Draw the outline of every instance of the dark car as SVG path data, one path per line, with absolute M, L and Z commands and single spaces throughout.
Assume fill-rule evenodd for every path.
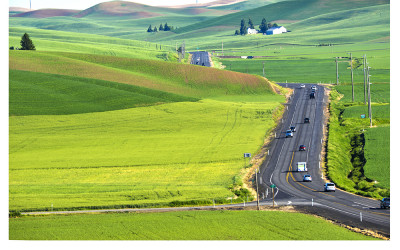
M 384 209 L 389 208 L 390 208 L 390 198 L 383 198 L 381 201 L 380 207 Z
M 305 151 L 306 150 L 306 146 L 305 145 L 300 145 L 299 150 L 300 151 Z
M 295 126 L 291 126 L 290 129 L 292 132 L 296 132 L 296 127 Z
M 310 99 L 314 99 L 315 97 L 315 93 L 310 93 Z
M 304 118 L 304 123 L 310 123 L 310 122 L 309 118 Z

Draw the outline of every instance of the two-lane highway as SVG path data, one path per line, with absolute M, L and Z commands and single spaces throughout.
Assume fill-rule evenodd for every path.
M 312 84 L 306 84 L 306 88 L 301 88 L 299 84 L 280 84 L 284 87 L 294 88 L 294 92 L 287 106 L 287 110 L 277 131 L 275 140 L 271 143 L 270 154 L 260 168 L 260 173 L 261 193 L 266 197 L 262 202 L 272 200 L 272 193 L 269 188 L 273 183 L 276 187 L 274 200 L 281 204 L 289 204 L 293 201 L 309 204 L 331 211 L 332 219 L 340 222 L 345 216 L 348 224 L 348 218 L 352 218 L 354 224 L 362 225 L 369 229 L 380 232 L 386 235 L 390 235 L 390 209 L 380 209 L 379 201 L 351 194 L 338 189 L 334 192 L 324 192 L 324 185 L 327 181 L 323 177 L 321 166 L 323 160 L 321 156 L 323 132 L 324 110 L 327 104 L 327 98 L 324 87 L 316 85 L 317 89 L 315 99 L 310 98 Z M 307 162 L 308 171 L 304 172 L 297 171 L 297 162 Z M 296 130 L 293 137 L 286 138 L 285 133 L 291 126 L 295 126 Z M 313 182 L 303 182 L 303 174 L 310 174 Z M 299 145 L 306 145 L 306 151 L 299 151 Z M 304 123 L 304 118 L 309 118 L 310 123 Z M 323 216 L 327 216 L 325 211 Z
M 198 65 L 202 66 L 211 67 L 210 60 L 209 61 L 209 56 L 208 52 L 204 51 L 199 51 L 197 52 L 190 52 L 190 54 L 192 54 L 191 64 Z

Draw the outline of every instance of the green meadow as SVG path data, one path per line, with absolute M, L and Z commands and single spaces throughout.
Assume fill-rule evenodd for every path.
M 11 218 L 9 223 L 10 233 L 10 240 L 377 240 L 375 238 L 356 233 L 316 217 L 299 213 L 291 213 L 276 211 L 189 211 L 185 212 L 145 213 L 138 214 L 134 213 L 121 213 L 99 214 L 41 216 L 25 216 L 18 218 Z

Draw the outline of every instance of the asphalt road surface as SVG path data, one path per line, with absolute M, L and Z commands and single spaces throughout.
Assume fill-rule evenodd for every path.
M 323 178 L 320 166 L 322 162 L 321 157 L 324 110 L 327 104 L 328 98 L 325 94 L 324 87 L 316 85 L 317 89 L 315 99 L 310 99 L 311 84 L 306 84 L 306 88 L 300 88 L 300 84 L 284 84 L 280 86 L 293 88 L 294 92 L 287 106 L 287 110 L 277 130 L 275 139 L 271 144 L 269 155 L 260 168 L 259 177 L 260 188 L 259 192 L 264 199 L 261 201 L 267 201 L 272 199 L 271 185 L 276 185 L 274 192 L 274 200 L 279 204 L 301 204 L 311 206 L 314 213 L 348 225 L 356 225 L 361 228 L 374 230 L 386 236 L 390 235 L 390 209 L 381 209 L 379 201 L 351 194 L 338 189 L 334 192 L 324 192 L 324 185 L 327 181 Z M 308 172 L 298 172 L 296 166 L 297 162 L 307 162 Z M 285 138 L 285 132 L 291 126 L 296 126 L 296 131 L 293 137 Z M 313 182 L 302 182 L 304 174 L 310 174 Z M 299 151 L 299 145 L 306 145 L 306 151 Z M 310 118 L 310 123 L 304 123 L 304 117 Z
M 379 201 L 359 196 L 336 189 L 336 192 L 325 192 L 323 187 L 326 181 L 323 177 L 320 167 L 321 160 L 320 155 L 322 146 L 324 109 L 328 100 L 324 87 L 317 85 L 317 89 L 315 99 L 310 99 L 311 84 L 306 84 L 306 88 L 300 88 L 300 84 L 279 84 L 284 87 L 294 88 L 294 92 L 287 105 L 287 109 L 280 124 L 278 125 L 275 139 L 271 142 L 268 156 L 261 166 L 259 171 L 258 178 L 260 199 L 260 205 L 295 206 L 298 210 L 308 213 L 315 214 L 342 224 L 363 229 L 369 229 L 390 238 L 390 209 L 381 209 Z M 30 212 L 22 214 L 71 213 L 141 211 L 155 212 L 160 211 L 193 210 L 199 209 L 248 206 L 255 206 L 256 202 L 248 203 L 202 207 L 186 207 L 135 209 L 117 209 L 76 211 Z M 307 162 L 308 172 L 303 172 L 296 171 L 296 162 Z M 285 138 L 285 131 L 291 126 L 296 126 L 296 131 L 292 138 Z M 305 173 L 312 175 L 312 182 L 302 182 Z M 306 145 L 306 151 L 298 151 L 301 144 Z M 304 124 L 304 117 L 310 118 L 310 123 Z M 273 193 L 270 185 L 276 185 Z M 194 52 L 202 54 L 207 52 Z
M 190 54 L 192 54 L 191 64 L 197 65 L 210 67 L 211 66 L 209 58 L 208 52 L 204 51 L 199 51 L 197 52 L 190 52 Z

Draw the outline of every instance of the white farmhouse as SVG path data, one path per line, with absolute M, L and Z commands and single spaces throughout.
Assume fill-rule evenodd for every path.
M 248 28 L 247 30 L 247 34 L 256 34 L 259 32 L 255 29 Z
M 285 33 L 287 32 L 286 28 L 282 26 L 277 26 L 279 27 L 273 27 L 267 30 L 266 34 L 268 35 L 272 35 L 277 34 Z

